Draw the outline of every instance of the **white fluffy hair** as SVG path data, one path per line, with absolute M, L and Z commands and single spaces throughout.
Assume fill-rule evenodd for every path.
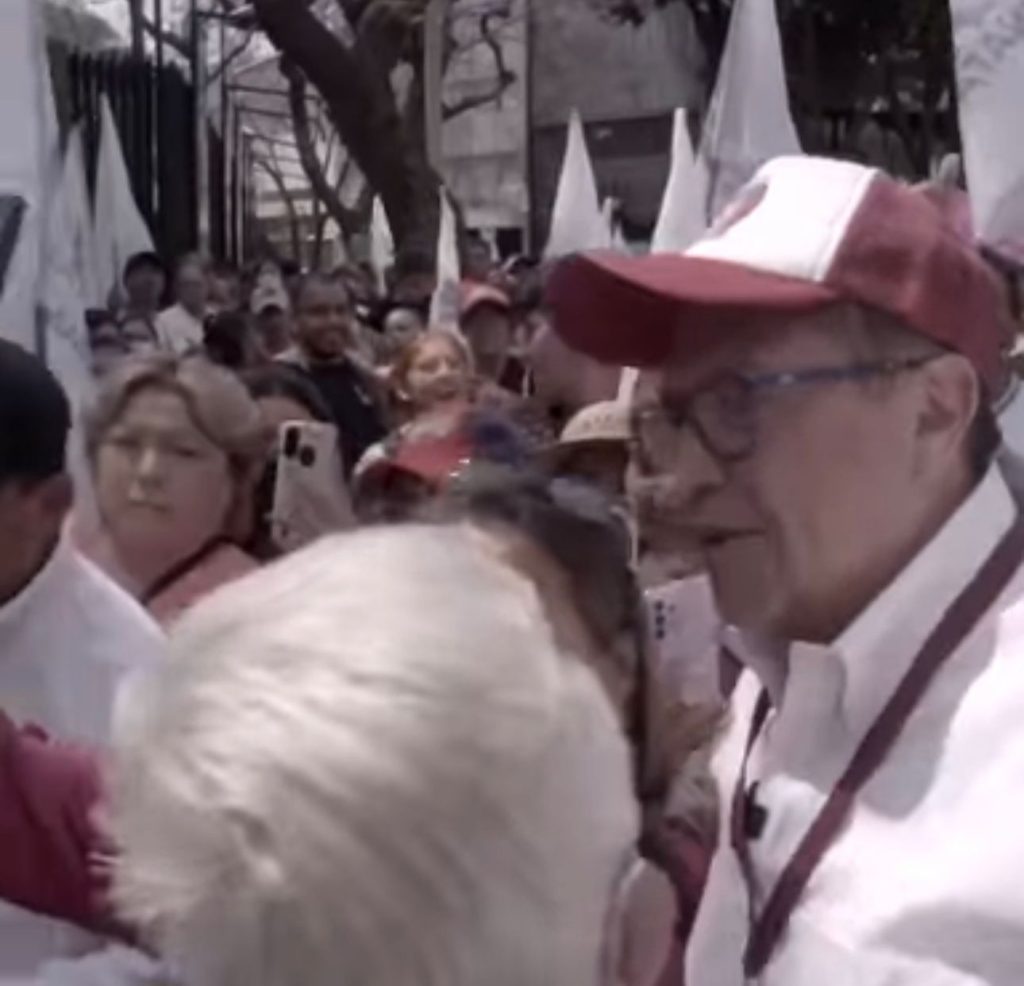
M 146 931 L 189 986 L 584 986 L 598 983 L 612 892 L 638 829 L 627 752 L 609 705 L 589 669 L 558 651 L 532 585 L 488 555 L 477 535 L 465 528 L 405 527 L 334 537 L 221 592 L 192 611 L 174 635 L 172 661 L 132 685 L 119 707 L 110 825 L 122 853 L 115 872 L 114 896 L 124 915 Z

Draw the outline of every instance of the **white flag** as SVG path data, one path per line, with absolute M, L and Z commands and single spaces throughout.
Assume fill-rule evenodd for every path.
M 133 254 L 154 250 L 152 236 L 135 202 L 117 128 L 109 102 L 105 96 L 100 99 L 100 139 L 97 168 L 94 220 L 95 268 L 99 288 L 105 303 L 112 291 L 119 290 L 125 263 Z
M 544 255 L 546 259 L 552 259 L 579 251 L 611 248 L 611 230 L 602 211 L 592 164 L 588 153 L 581 118 L 574 110 L 569 121 L 567 146 L 554 204 L 550 231 Z
M 975 228 L 980 238 L 998 251 L 1024 264 L 1024 142 L 1021 138 L 1022 108 L 1024 101 L 1024 0 L 952 0 L 952 15 L 957 64 L 959 109 L 967 176 Z
M 700 147 L 700 163 L 706 170 L 707 189 L 705 218 L 709 224 L 735 194 L 765 162 L 776 157 L 802 153 L 790 111 L 775 0 L 735 0 L 727 40 Z
M 39 291 L 39 265 L 42 233 L 45 226 L 45 195 L 44 178 L 48 148 L 56 130 L 47 135 L 47 121 L 53 114 L 52 98 L 42 37 L 41 6 L 36 0 L 13 0 L 3 5 L 3 29 L 0 33 L 0 86 L 5 95 L 0 100 L 0 131 L 7 136 L 0 144 L 0 196 L 20 198 L 24 204 L 17 240 L 5 271 L 0 309 L 0 334 L 33 352 L 37 349 L 36 305 Z
M 72 248 L 76 276 L 82 299 L 87 307 L 101 308 L 106 306 L 106 298 L 96 271 L 94 247 L 94 227 L 85 169 L 83 136 L 81 126 L 76 126 L 70 133 L 64 155 L 62 185 L 69 226 L 64 232 Z
M 49 171 L 50 183 L 47 225 L 42 244 L 40 314 L 45 326 L 45 350 L 48 366 L 61 382 L 75 411 L 73 429 L 69 438 L 68 459 L 75 486 L 75 505 L 77 521 L 84 529 L 93 522 L 95 508 L 91 472 L 88 467 L 80 415 L 93 396 L 94 383 L 85 312 L 90 303 L 82 283 L 84 255 L 91 253 L 86 242 L 91 233 L 88 217 L 88 203 L 81 200 L 83 175 L 74 171 L 81 163 L 66 159 L 74 153 L 70 144 L 62 162 L 56 140 Z
M 20 234 L 6 275 L 0 314 L 0 332 L 25 348 L 38 353 L 63 385 L 74 411 L 74 426 L 69 442 L 69 461 L 76 485 L 76 509 L 80 514 L 88 511 L 91 487 L 81 439 L 80 410 L 92 391 L 90 356 L 84 317 L 84 303 L 74 260 L 73 210 L 65 184 L 66 177 L 40 15 L 43 7 L 35 0 L 9 0 L 4 5 L 4 29 L 0 34 L 0 83 L 7 93 L 18 93 L 18 98 L 0 99 L 0 123 L 10 138 L 0 145 L 0 194 L 16 195 L 26 203 Z
M 443 186 L 439 187 L 440 204 L 440 218 L 436 265 L 436 285 L 431 304 L 430 321 L 432 326 L 458 330 L 460 318 L 460 283 L 461 277 L 456 216 L 445 190 Z
M 376 197 L 373 202 L 372 208 L 370 232 L 370 260 L 376 274 L 379 289 L 382 293 L 386 293 L 386 271 L 394 263 L 394 241 L 393 236 L 383 203 L 380 198 Z
M 689 248 L 707 229 L 706 215 L 707 187 L 706 171 L 697 165 L 687 124 L 686 111 L 678 108 L 674 114 L 673 137 L 670 171 L 651 245 L 651 253 L 682 252 Z

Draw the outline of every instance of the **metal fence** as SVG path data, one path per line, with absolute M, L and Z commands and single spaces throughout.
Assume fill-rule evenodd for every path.
M 240 261 L 244 243 L 236 231 L 244 227 L 245 196 L 239 192 L 246 180 L 241 161 L 225 158 L 223 143 L 209 126 L 207 174 L 225 177 L 202 183 L 198 182 L 194 87 L 177 66 L 168 64 L 159 69 L 152 62 L 135 59 L 123 53 L 83 53 L 55 43 L 50 46 L 50 62 L 61 129 L 66 133 L 74 125 L 82 122 L 90 188 L 94 190 L 99 131 L 101 97 L 107 96 L 117 125 L 135 199 L 161 254 L 169 261 L 199 247 L 199 190 L 203 184 L 209 189 L 210 249 L 215 256 Z

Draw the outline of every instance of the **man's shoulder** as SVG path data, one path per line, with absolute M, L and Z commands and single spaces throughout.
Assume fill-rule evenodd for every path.
M 308 362 L 298 346 L 293 346 L 274 356 L 274 362 L 292 367 L 299 370 L 308 371 Z
M 83 641 L 95 655 L 112 664 L 135 667 L 163 657 L 167 639 L 157 624 L 141 605 L 90 561 L 74 549 L 69 549 L 65 565 L 64 589 L 66 618 L 83 636 Z

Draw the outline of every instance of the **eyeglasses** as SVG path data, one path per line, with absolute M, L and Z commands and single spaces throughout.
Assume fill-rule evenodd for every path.
M 649 474 L 664 472 L 678 462 L 682 435 L 687 426 L 692 427 L 704 448 L 717 459 L 724 462 L 737 462 L 749 458 L 757 447 L 757 402 L 764 397 L 801 388 L 895 376 L 921 367 L 936 357 L 928 356 L 760 375 L 722 374 L 675 407 L 655 406 L 640 408 L 634 413 L 632 425 L 634 447 L 640 469 Z

